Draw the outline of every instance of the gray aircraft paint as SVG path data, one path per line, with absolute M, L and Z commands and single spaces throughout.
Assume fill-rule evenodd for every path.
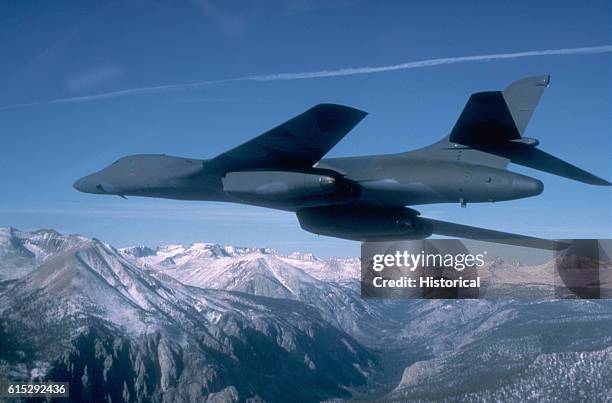
M 450 223 L 420 217 L 418 212 L 405 206 L 436 203 L 476 203 L 512 200 L 539 195 L 545 186 L 537 179 L 509 171 L 505 168 L 511 162 L 590 184 L 607 185 L 611 183 L 536 148 L 539 142 L 522 136 L 544 90 L 549 85 L 549 76 L 537 76 L 519 80 L 502 91 L 481 92 L 472 94 L 451 133 L 432 145 L 417 150 L 395 154 L 326 159 L 321 158 L 368 114 L 362 111 L 342 105 L 320 104 L 261 135 L 210 160 L 200 160 L 162 155 L 135 155 L 122 158 L 100 171 L 77 180 L 73 186 L 81 192 L 126 196 L 139 196 L 189 200 L 221 201 L 247 204 L 295 212 L 303 229 L 319 234 L 355 240 L 421 239 L 436 234 L 457 237 L 494 240 L 498 242 L 556 249 L 557 243 L 519 235 Z

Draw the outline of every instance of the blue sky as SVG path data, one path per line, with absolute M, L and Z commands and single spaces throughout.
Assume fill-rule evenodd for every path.
M 76 178 L 101 168 L 121 156 L 136 153 L 162 153 L 199 158 L 209 158 L 272 127 L 318 102 L 342 103 L 368 111 L 370 115 L 330 152 L 329 157 L 405 151 L 434 142 L 450 130 L 471 92 L 502 88 L 517 78 L 550 72 L 552 80 L 525 135 L 540 139 L 541 148 L 605 178 L 612 179 L 612 52 L 554 55 L 459 63 L 375 73 L 295 80 L 224 80 L 242 77 L 394 65 L 429 59 L 612 45 L 610 1 L 572 2 L 392 2 L 295 0 L 250 2 L 201 1 L 53 2 L 5 1 L 0 3 L 0 170 L 3 182 L 0 200 L 0 225 L 24 229 L 51 228 L 100 238 L 117 246 L 201 241 L 240 245 L 269 246 L 284 252 L 303 250 L 326 256 L 358 255 L 358 243 L 317 236 L 301 231 L 293 214 L 245 206 L 214 203 L 95 196 L 76 192 L 70 185 Z M 418 206 L 423 215 L 467 224 L 546 237 L 612 237 L 612 193 L 610 188 L 595 187 L 512 165 L 509 169 L 539 178 L 545 183 L 545 192 L 536 198 L 493 204 Z

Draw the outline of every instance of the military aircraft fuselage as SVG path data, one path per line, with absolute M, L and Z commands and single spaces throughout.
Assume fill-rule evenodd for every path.
M 161 155 L 136 155 L 124 157 L 100 171 L 75 181 L 74 187 L 82 192 L 127 196 L 142 196 L 174 199 L 235 202 L 290 211 L 296 211 L 303 208 L 339 204 L 354 204 L 390 207 L 436 203 L 474 203 L 504 201 L 533 196 L 542 193 L 543 185 L 539 180 L 505 170 L 457 161 L 445 161 L 422 159 L 406 153 L 386 155 L 324 159 L 308 170 L 292 171 L 264 169 L 220 173 L 214 168 L 207 169 L 207 161 Z

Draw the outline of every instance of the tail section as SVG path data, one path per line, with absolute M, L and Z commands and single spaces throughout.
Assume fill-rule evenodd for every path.
M 607 186 L 611 186 L 611 183 L 541 150 L 536 148 L 539 143 L 536 139 L 524 138 L 523 133 L 545 89 L 549 84 L 551 78 L 547 75 L 526 78 L 515 82 L 502 91 L 481 92 L 472 94 L 449 136 L 438 143 L 418 151 L 446 159 L 460 160 L 471 163 L 490 166 L 503 167 L 510 162 L 589 184 Z
M 449 141 L 465 145 L 499 144 L 507 141 L 520 140 L 531 117 L 543 93 L 549 82 L 549 75 L 526 78 L 513 83 L 503 91 L 478 92 L 471 95 L 459 118 L 451 132 Z

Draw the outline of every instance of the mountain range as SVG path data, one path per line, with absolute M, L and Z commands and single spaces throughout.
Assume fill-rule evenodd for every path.
M 238 402 L 315 401 L 345 399 L 397 401 L 414 400 L 502 400 L 506 401 L 567 399 L 604 401 L 612 398 L 612 302 L 605 300 L 438 300 L 362 299 L 359 292 L 360 259 L 320 259 L 308 253 L 280 254 L 269 248 L 247 248 L 204 243 L 116 248 L 100 240 L 46 230 L 29 232 L 0 227 L 0 378 L 16 380 L 69 380 L 71 401 L 182 401 Z M 511 269 L 510 265 L 498 260 L 494 270 Z

